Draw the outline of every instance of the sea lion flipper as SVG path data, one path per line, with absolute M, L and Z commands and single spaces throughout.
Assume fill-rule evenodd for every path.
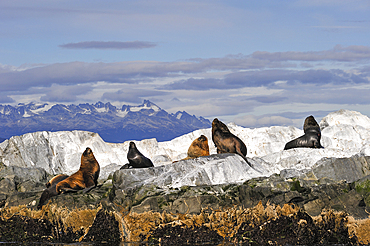
M 77 189 L 74 189 L 66 187 L 60 187 L 60 190 L 59 188 L 60 193 L 74 193 L 78 191 Z
M 248 158 L 244 156 L 238 151 L 236 151 L 238 155 L 240 155 L 246 162 L 251 168 L 252 166 L 248 159 L 246 159 Z
M 90 192 L 92 189 L 96 187 L 95 185 L 84 189 L 83 188 L 83 192 L 84 194 Z
M 40 198 L 39 203 L 37 207 L 39 209 L 43 208 L 42 207 L 48 199 L 54 196 L 57 196 L 58 194 L 56 190 L 55 184 L 54 186 L 52 186 L 44 190 Z
M 129 163 L 126 164 L 122 166 L 121 166 L 120 170 L 123 169 L 129 169 L 131 167 Z

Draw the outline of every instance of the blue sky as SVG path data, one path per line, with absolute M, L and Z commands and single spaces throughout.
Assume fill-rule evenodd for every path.
M 278 125 L 293 125 L 301 127 L 305 117 L 312 114 L 319 120 L 330 112 L 342 109 L 355 110 L 370 116 L 370 16 L 370 1 L 313 0 L 307 1 L 197 1 L 149 0 L 145 1 L 47 0 L 2 0 L 0 6 L 0 104 L 14 104 L 32 102 L 75 104 L 81 103 L 110 102 L 117 106 L 125 104 L 137 105 L 147 98 L 169 112 L 183 111 L 210 119 L 217 117 L 226 122 L 233 121 L 240 125 L 251 127 Z

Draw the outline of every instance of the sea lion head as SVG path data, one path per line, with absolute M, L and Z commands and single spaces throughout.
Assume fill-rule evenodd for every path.
M 92 151 L 88 146 L 83 153 L 83 156 L 87 157 L 88 156 L 92 154 Z
M 216 129 L 221 131 L 224 132 L 229 132 L 229 130 L 227 126 L 222 122 L 220 121 L 216 118 L 212 121 L 212 131 L 214 132 Z
M 308 116 L 305 120 L 304 125 L 307 126 L 318 126 L 318 124 L 313 116 L 311 115 L 312 116 Z
M 99 166 L 99 165 L 96 159 L 95 158 L 95 157 L 92 150 L 88 147 L 87 147 L 81 156 L 81 164 L 80 168 L 85 166 L 88 163 L 96 163 L 97 166 Z
M 134 148 L 136 149 L 136 147 L 135 143 L 131 141 L 129 144 L 129 149 Z
M 202 142 L 207 141 L 208 141 L 207 137 L 203 135 L 202 134 L 199 138 L 198 136 L 198 141 Z
M 186 159 L 196 158 L 202 156 L 207 156 L 209 155 L 209 151 L 208 140 L 206 136 L 202 135 L 201 136 L 194 140 L 190 146 L 187 153 L 188 155 L 188 157 Z
M 202 155 L 204 156 L 208 156 L 209 155 L 209 151 L 208 138 L 206 136 L 202 135 L 198 138 L 199 144 L 199 146 L 203 151 Z
M 310 129 L 315 129 L 315 130 L 320 132 L 320 127 L 313 116 L 312 115 L 308 117 L 307 117 L 304 122 L 303 129 L 305 133 Z
M 207 156 L 208 154 L 209 156 L 209 152 L 208 139 L 206 136 L 202 135 L 199 137 L 198 137 L 196 141 L 193 142 L 203 150 L 208 152 Z
M 137 148 L 135 143 L 132 140 L 129 144 L 129 149 L 127 155 L 127 159 L 128 157 L 129 162 L 138 157 L 138 156 L 146 158 Z

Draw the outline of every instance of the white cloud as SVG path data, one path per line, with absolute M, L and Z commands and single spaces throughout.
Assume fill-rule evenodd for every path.
M 252 128 L 256 127 L 271 126 L 275 125 L 282 126 L 286 126 L 293 125 L 293 120 L 291 119 L 280 116 L 266 116 L 258 117 L 254 115 L 246 115 L 244 116 L 238 117 L 234 119 L 235 124 L 246 127 Z
M 86 85 L 81 85 L 65 86 L 57 85 L 53 84 L 50 88 L 45 89 L 45 95 L 40 97 L 41 102 L 42 101 L 51 102 L 74 102 L 78 100 L 78 96 L 80 95 L 84 95 L 88 93 L 93 89 L 92 86 Z

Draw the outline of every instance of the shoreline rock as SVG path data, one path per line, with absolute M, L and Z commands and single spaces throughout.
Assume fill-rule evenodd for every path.
M 206 179 L 201 179 L 204 183 L 194 186 L 170 187 L 163 179 L 158 183 L 148 182 L 138 179 L 126 180 L 127 175 L 134 177 L 148 177 L 159 170 L 164 173 L 166 169 L 162 167 L 155 167 L 150 169 L 118 170 L 106 180 L 101 180 L 98 186 L 89 192 L 79 191 L 75 193 L 62 194 L 50 199 L 50 203 L 42 210 L 36 210 L 38 200 L 43 190 L 42 186 L 49 175 L 41 169 L 32 170 L 37 173 L 32 181 L 26 177 L 29 172 L 27 168 L 4 167 L 0 170 L 1 184 L 18 183 L 8 189 L 3 189 L 0 195 L 0 213 L 1 223 L 8 226 L 21 225 L 26 226 L 31 223 L 48 228 L 48 233 L 36 226 L 35 235 L 42 235 L 51 242 L 61 240 L 72 242 L 80 240 L 103 240 L 99 229 L 91 229 L 95 222 L 95 228 L 114 228 L 116 236 L 109 239 L 122 241 L 135 240 L 157 240 L 160 234 L 167 235 L 161 228 L 168 228 L 170 219 L 166 222 L 165 217 L 176 215 L 182 218 L 201 216 L 206 213 L 210 216 L 218 211 L 223 211 L 231 216 L 233 209 L 244 211 L 250 211 L 262 206 L 267 208 L 272 206 L 275 210 L 289 205 L 294 208 L 299 208 L 300 214 L 292 215 L 297 223 L 308 216 L 312 219 L 323 216 L 323 213 L 339 213 L 344 225 L 351 217 L 355 224 L 359 221 L 369 221 L 370 203 L 370 180 L 369 169 L 370 156 L 354 156 L 350 158 L 326 158 L 319 161 L 311 170 L 301 171 L 284 170 L 279 174 L 273 174 L 268 177 L 256 177 L 241 183 L 210 185 Z M 63 225 L 59 221 L 62 213 L 54 213 L 59 209 L 82 215 L 81 220 L 84 216 L 82 211 L 93 211 L 94 217 L 81 231 Z M 180 237 L 201 231 L 205 241 L 213 232 L 201 227 L 201 224 L 190 228 L 181 223 L 181 229 L 171 222 L 171 227 Z M 152 219 L 163 217 L 159 223 L 143 232 L 141 237 L 129 228 L 143 226 L 142 217 L 148 216 Z M 355 239 L 355 235 L 370 244 L 370 237 L 358 236 L 355 231 L 345 237 L 351 242 Z M 24 217 L 17 217 L 20 212 L 14 212 L 12 216 L 3 215 L 12 210 L 21 207 L 20 211 L 28 211 Z M 268 222 L 274 224 L 292 220 L 285 216 Z M 243 226 L 260 238 L 265 234 L 255 229 Z M 30 237 L 25 238 L 20 235 L 9 236 L 19 240 L 31 240 L 39 239 Z M 231 155 L 208 157 L 223 160 L 235 157 Z M 53 233 L 49 234 L 53 230 L 64 230 L 59 239 Z M 43 220 L 49 218 L 44 214 L 54 214 L 54 220 L 47 222 Z M 309 222 L 309 226 L 319 231 L 318 225 Z M 2 232 L 0 240 L 6 240 L 7 235 Z M 347 177 L 353 177 L 350 183 L 342 179 Z M 232 241 L 227 234 L 223 234 L 224 239 Z M 183 163 L 173 163 L 183 168 Z M 31 216 L 43 212 L 43 216 Z M 215 229 L 215 223 L 208 226 Z M 167 170 L 175 170 L 170 165 Z M 98 211 L 105 214 L 97 216 Z M 129 218 L 138 218 L 132 222 Z M 131 175 L 140 172 L 139 176 Z M 28 189 L 18 188 L 28 186 Z M 344 233 L 342 227 L 340 235 Z

